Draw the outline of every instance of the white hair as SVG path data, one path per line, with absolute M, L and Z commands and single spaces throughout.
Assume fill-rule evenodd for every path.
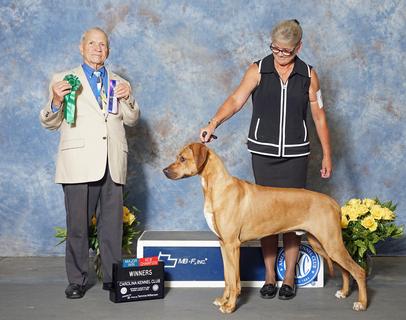
M 107 45 L 108 49 L 110 47 L 109 44 L 109 39 L 107 33 L 102 29 L 98 27 L 93 27 L 89 29 L 88 29 L 85 31 L 83 33 L 81 37 L 81 38 L 80 42 L 83 43 L 84 39 L 85 39 L 87 34 L 91 31 L 98 31 L 104 34 L 107 40 Z

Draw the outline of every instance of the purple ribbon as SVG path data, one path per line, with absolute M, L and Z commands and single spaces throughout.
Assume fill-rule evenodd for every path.
M 108 112 L 113 114 L 117 114 L 118 112 L 118 100 L 116 96 L 115 98 L 114 92 L 117 82 L 117 80 L 110 80 L 109 83 L 109 89 L 108 108 Z

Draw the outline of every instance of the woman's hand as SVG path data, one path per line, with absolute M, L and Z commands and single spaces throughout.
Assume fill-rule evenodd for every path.
M 331 177 L 332 169 L 332 162 L 330 157 L 328 157 L 324 156 L 322 160 L 322 167 L 320 171 L 321 175 L 321 177 L 326 179 Z
M 202 143 L 208 143 L 212 141 L 215 137 L 213 134 L 215 130 L 216 127 L 214 123 L 212 122 L 205 127 L 200 130 L 200 139 Z

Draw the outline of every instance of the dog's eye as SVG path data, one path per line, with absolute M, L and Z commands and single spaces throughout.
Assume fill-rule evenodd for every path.
M 179 160 L 180 162 L 184 162 L 186 159 L 182 156 L 180 156 Z

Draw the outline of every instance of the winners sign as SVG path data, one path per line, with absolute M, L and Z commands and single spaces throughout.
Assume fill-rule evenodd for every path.
M 154 258 L 126 259 L 122 260 L 120 264 L 113 264 L 113 280 L 114 288 L 110 292 L 110 300 L 117 303 L 142 300 L 157 299 L 163 298 L 164 294 L 164 279 L 163 262 L 158 262 L 158 257 L 152 257 Z

